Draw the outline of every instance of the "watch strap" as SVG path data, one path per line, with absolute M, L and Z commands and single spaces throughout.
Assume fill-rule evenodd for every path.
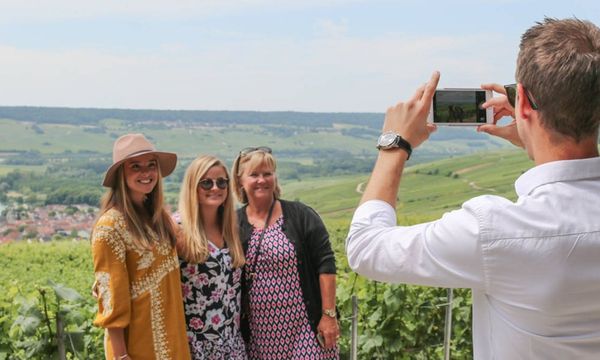
M 337 313 L 335 309 L 322 309 L 322 314 L 332 318 L 337 318 Z
M 406 151 L 407 153 L 407 161 L 409 160 L 412 153 L 412 147 L 410 143 L 401 136 L 397 135 L 395 142 L 396 147 L 397 147 Z

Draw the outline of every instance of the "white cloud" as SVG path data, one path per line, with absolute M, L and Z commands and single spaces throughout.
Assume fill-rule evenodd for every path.
M 199 50 L 177 43 L 164 45 L 162 52 L 151 55 L 109 53 L 92 49 L 65 51 L 24 50 L 11 47 L 0 47 L 0 103 L 8 105 L 84 106 L 136 108 L 252 110 L 346 111 L 383 111 L 387 106 L 407 97 L 436 69 L 442 72 L 441 86 L 475 86 L 488 81 L 508 82 L 512 79 L 517 43 L 506 43 L 499 37 L 479 35 L 468 37 L 416 37 L 400 34 L 390 34 L 375 38 L 352 38 L 335 33 L 317 39 L 294 42 L 283 39 L 246 39 Z M 485 43 L 494 43 L 494 52 L 486 48 Z
M 335 21 L 330 19 L 325 19 L 327 20 L 322 20 L 318 22 L 317 27 L 317 31 L 321 36 L 326 37 L 332 37 L 336 38 L 346 35 L 348 28 L 348 22 L 345 18 L 339 21 Z
M 224 14 L 239 13 L 250 9 L 273 8 L 291 8 L 295 9 L 321 7 L 362 2 L 367 0 L 217 0 L 93 0 L 86 1 L 76 0 L 54 0 L 50 1 L 30 0 L 3 0 L 0 15 L 0 23 L 9 23 L 35 21 L 46 21 L 50 22 L 74 19 L 81 19 L 111 17 L 125 17 L 141 19 L 186 19 L 217 14 Z

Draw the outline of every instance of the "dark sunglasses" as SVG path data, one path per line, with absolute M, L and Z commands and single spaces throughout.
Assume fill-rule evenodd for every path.
M 261 147 L 249 147 L 242 149 L 239 153 L 240 157 L 246 156 L 247 155 L 251 153 L 259 151 L 271 154 L 272 153 L 272 149 L 268 147 L 264 146 L 259 146 Z
M 226 178 L 220 177 L 216 179 L 211 179 L 209 178 L 201 180 L 198 185 L 204 190 L 211 190 L 214 186 L 215 185 L 220 189 L 227 189 L 229 180 Z
M 510 105 L 514 108 L 515 107 L 516 97 L 516 91 L 517 85 L 515 84 L 511 84 L 507 85 L 503 85 L 506 92 L 506 95 Z M 525 91 L 526 96 L 533 110 L 538 110 L 538 106 L 537 105 L 532 99 L 527 89 L 524 89 Z

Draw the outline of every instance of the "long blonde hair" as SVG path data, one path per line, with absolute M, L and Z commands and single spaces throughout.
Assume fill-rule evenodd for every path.
M 208 241 L 202 220 L 202 214 L 198 200 L 198 187 L 199 183 L 209 170 L 215 166 L 222 167 L 229 179 L 229 175 L 224 163 L 214 156 L 204 155 L 197 158 L 189 165 L 185 173 L 180 193 L 179 210 L 182 230 L 178 246 L 179 253 L 186 261 L 194 263 L 204 263 L 209 255 Z M 229 180 L 227 197 L 218 210 L 218 221 L 226 244 L 229 250 L 234 268 L 238 268 L 244 265 L 245 260 L 241 243 L 239 237 L 237 219 L 231 189 L 231 183 Z
M 173 247 L 176 243 L 176 235 L 174 226 L 170 216 L 164 207 L 162 180 L 160 166 L 157 166 L 158 176 L 157 182 L 153 190 L 144 199 L 143 206 L 149 217 L 140 212 L 143 210 L 135 207 L 130 197 L 124 174 L 124 164 L 121 164 L 117 170 L 115 183 L 113 187 L 109 188 L 103 196 L 101 200 L 99 215 L 98 219 L 107 211 L 114 208 L 121 212 L 124 217 L 127 227 L 132 235 L 134 246 L 140 249 L 148 249 L 152 247 L 154 242 L 147 225 L 155 232 L 158 237 L 158 241 L 169 241 Z

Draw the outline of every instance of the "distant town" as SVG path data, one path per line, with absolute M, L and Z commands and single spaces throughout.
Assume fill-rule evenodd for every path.
M 7 206 L 0 205 L 0 244 L 16 241 L 43 242 L 66 238 L 81 240 L 89 239 L 91 229 L 95 220 L 98 208 L 87 205 L 54 205 L 36 206 L 28 204 L 16 204 Z

